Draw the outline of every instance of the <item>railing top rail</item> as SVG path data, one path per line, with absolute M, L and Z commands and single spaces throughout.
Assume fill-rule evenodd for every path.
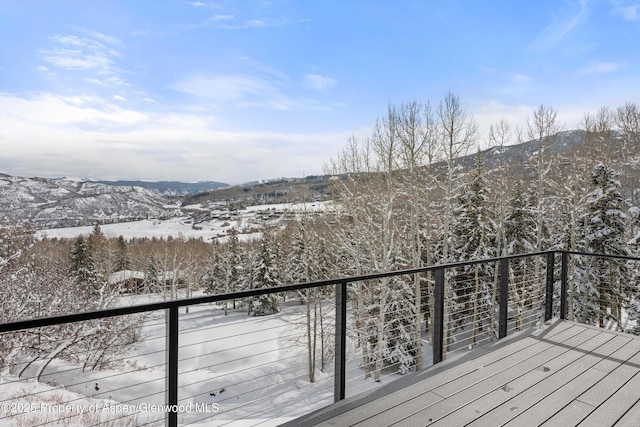
M 471 265 L 481 264 L 536 256 L 546 255 L 550 253 L 566 253 L 570 254 L 603 257 L 613 259 L 620 259 L 640 261 L 639 257 L 620 256 L 557 250 L 545 251 L 484 259 L 435 265 L 431 266 L 354 276 L 267 288 L 182 299 L 115 308 L 32 319 L 22 320 L 0 324 L 0 333 L 91 320 L 110 317 L 142 313 L 179 307 L 257 296 L 274 293 L 286 292 L 318 287 L 324 287 L 342 283 L 348 283 L 379 279 L 383 278 L 423 273 L 440 269 L 448 269 Z
M 600 258 L 615 259 L 635 261 L 640 261 L 640 257 L 636 257 L 627 255 L 610 255 L 606 254 L 592 253 L 576 251 L 556 251 L 562 253 L 563 252 L 570 255 L 574 255 L 593 256 Z

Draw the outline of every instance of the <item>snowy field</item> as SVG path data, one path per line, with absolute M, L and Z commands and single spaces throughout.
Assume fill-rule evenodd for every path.
M 127 240 L 134 238 L 169 238 L 201 238 L 207 242 L 218 238 L 222 243 L 226 240 L 229 231 L 234 227 L 240 234 L 239 239 L 248 240 L 260 237 L 259 229 L 265 225 L 280 223 L 286 218 L 299 216 L 305 214 L 321 213 L 333 209 L 332 202 L 316 202 L 312 203 L 304 203 L 251 206 L 244 210 L 235 211 L 213 210 L 197 205 L 184 206 L 183 210 L 193 212 L 191 216 L 184 216 L 165 220 L 155 219 L 101 225 L 102 232 L 108 237 L 117 237 L 122 235 Z M 80 235 L 89 236 L 94 226 L 82 226 L 41 230 L 37 234 L 39 238 L 75 238 Z M 199 215 L 207 218 L 202 220 L 198 219 Z

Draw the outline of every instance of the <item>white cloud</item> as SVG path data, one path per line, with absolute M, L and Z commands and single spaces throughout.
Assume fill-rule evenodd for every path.
M 580 69 L 579 72 L 586 75 L 597 75 L 609 73 L 618 70 L 623 66 L 621 64 L 612 62 L 593 62 L 590 64 Z
M 613 14 L 620 16 L 624 19 L 630 21 L 640 21 L 640 4 L 636 3 L 637 4 L 621 4 L 621 2 L 615 1 L 613 9 Z
M 234 15 L 222 15 L 219 14 L 212 16 L 207 20 L 212 21 L 231 20 L 234 19 Z
M 166 112 L 139 111 L 122 108 L 108 100 L 89 96 L 64 97 L 52 94 L 45 94 L 30 98 L 0 94 L 0 121 L 3 125 L 0 129 L 0 140 L 3 148 L 0 152 L 0 162 L 3 166 L 3 172 L 15 175 L 44 176 L 57 176 L 70 175 L 94 178 L 109 177 L 152 179 L 217 180 L 235 183 L 280 176 L 297 176 L 322 173 L 323 162 L 339 151 L 348 137 L 348 133 L 323 133 L 311 134 L 276 132 L 223 131 L 217 128 L 217 120 L 208 111 Z
M 261 28 L 276 27 L 288 24 L 289 20 L 285 18 L 280 19 L 268 18 L 263 18 L 261 19 L 251 19 L 239 24 L 220 24 L 216 26 L 217 28 L 235 30 L 251 28 Z
M 119 44 L 119 40 L 101 33 L 82 31 L 92 36 L 90 37 L 83 37 L 75 35 L 54 35 L 50 39 L 53 44 L 52 48 L 39 50 L 39 54 L 43 60 L 51 66 L 62 69 L 77 71 L 91 71 L 103 75 L 114 75 L 120 73 L 115 64 L 115 58 L 122 57 L 121 53 L 110 45 L 115 44 Z
M 530 47 L 538 51 L 546 51 L 552 48 L 570 32 L 587 19 L 589 9 L 587 0 L 579 0 L 577 10 L 554 12 L 552 16 L 552 21 L 537 37 Z M 571 3 L 572 7 L 576 3 Z
M 316 90 L 321 91 L 326 90 L 336 85 L 337 83 L 335 79 L 330 77 L 323 76 L 318 74 L 308 74 L 303 77 L 302 86 L 312 90 Z
M 121 43 L 119 39 L 96 31 L 91 31 L 85 30 L 82 32 L 84 32 L 91 37 L 98 40 L 102 41 L 102 42 L 114 45 L 118 45 Z
M 246 75 L 208 75 L 206 76 L 194 76 L 186 79 L 174 85 L 173 89 L 193 96 L 210 98 L 218 102 L 226 102 L 268 97 L 279 94 L 278 88 L 268 81 L 262 78 Z
M 120 101 L 126 101 L 128 100 L 124 97 L 120 95 L 117 95 L 117 94 L 113 96 L 113 99 Z
M 531 76 L 521 73 L 514 73 L 512 76 L 512 80 L 516 83 L 523 84 L 531 82 L 533 80 Z
M 98 79 L 94 78 L 86 78 L 85 80 L 86 82 L 94 84 L 99 86 L 103 86 L 105 85 L 104 82 Z
M 204 2 L 197 0 L 195 1 L 188 2 L 186 3 L 190 5 L 197 8 L 204 8 L 219 9 L 223 9 L 223 8 L 220 4 L 213 2 L 210 1 Z
M 291 96 L 283 91 L 288 88 L 288 82 L 277 79 L 271 72 L 269 78 L 245 74 L 215 75 L 194 75 L 172 85 L 171 89 L 193 96 L 206 103 L 209 109 L 212 103 L 216 107 L 229 106 L 246 108 L 251 107 L 264 108 L 283 111 L 299 109 L 308 109 L 329 111 L 332 107 L 320 103 L 316 100 Z M 335 84 L 335 80 L 318 76 L 321 79 L 311 79 L 311 88 L 317 90 L 323 90 Z

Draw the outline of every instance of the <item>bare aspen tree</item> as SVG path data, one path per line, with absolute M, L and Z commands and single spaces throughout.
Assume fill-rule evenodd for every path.
M 336 251 L 344 263 L 342 267 L 354 274 L 359 275 L 364 274 L 368 267 L 365 255 L 367 240 L 365 225 L 367 218 L 367 214 L 363 204 L 366 199 L 369 176 L 373 172 L 370 140 L 361 143 L 355 137 L 351 137 L 347 142 L 346 146 L 336 159 L 332 159 L 329 165 L 325 168 L 327 173 L 336 177 L 332 182 L 336 196 L 336 202 L 340 203 L 343 215 L 339 216 L 340 226 L 333 229 L 336 234 L 334 240 L 339 246 Z M 362 363 L 365 373 L 365 379 L 370 377 L 372 355 L 371 357 L 364 332 L 366 315 L 366 303 L 369 299 L 367 286 L 362 282 L 355 283 L 354 301 L 355 327 L 357 335 L 358 344 L 362 351 Z
M 616 110 L 614 119 L 622 140 L 622 148 L 621 153 L 626 172 L 625 186 L 630 192 L 631 202 L 633 206 L 640 206 L 640 186 L 637 185 L 640 181 L 640 106 L 636 103 L 627 103 Z
M 506 216 L 506 202 L 508 193 L 507 182 L 509 175 L 508 164 L 506 163 L 504 154 L 506 146 L 512 142 L 513 138 L 513 132 L 511 124 L 504 118 L 490 126 L 488 139 L 490 147 L 495 147 L 498 152 L 498 160 L 499 176 L 497 182 L 498 189 L 494 194 L 496 195 L 498 219 L 497 223 L 498 227 L 498 235 L 496 241 L 499 245 L 496 252 L 501 255 L 506 255 L 506 247 L 507 243 L 504 231 L 504 220 Z
M 497 181 L 498 188 L 495 192 L 497 204 L 497 225 L 498 235 L 495 240 L 498 245 L 496 253 L 502 256 L 507 255 L 507 245 L 505 229 L 506 207 L 506 201 L 508 197 L 507 185 L 506 182 L 508 178 L 508 166 L 505 161 L 505 148 L 512 140 L 513 136 L 512 125 L 505 119 L 503 118 L 490 126 L 488 138 L 490 146 L 494 147 L 498 150 L 499 160 L 499 177 Z M 496 264 L 491 295 L 491 301 L 492 307 L 497 307 L 498 269 Z M 495 316 L 490 316 L 490 331 L 496 330 L 495 323 Z
M 381 248 L 380 256 L 372 256 L 376 271 L 389 271 L 393 268 L 396 248 L 396 226 L 393 216 L 396 200 L 396 192 L 394 172 L 397 168 L 397 162 L 399 151 L 399 141 L 397 141 L 398 117 L 394 107 L 389 106 L 387 116 L 377 121 L 374 130 L 372 138 L 372 147 L 376 157 L 378 173 L 382 175 L 382 187 L 378 193 L 380 197 L 380 208 L 381 222 L 379 226 L 379 232 Z M 378 333 L 375 360 L 374 380 L 379 382 L 383 363 L 383 344 L 385 340 L 386 314 L 386 306 L 391 293 L 391 280 L 383 277 L 380 284 L 377 304 L 379 307 L 378 312 L 377 329 Z
M 545 191 L 548 184 L 546 181 L 552 165 L 551 157 L 547 153 L 548 149 L 551 144 L 553 139 L 560 130 L 560 127 L 557 120 L 557 111 L 550 106 L 542 104 L 533 112 L 533 116 L 527 118 L 527 135 L 530 140 L 537 141 L 538 145 L 537 151 L 531 160 L 535 166 L 537 182 L 536 189 L 536 251 L 542 251 L 544 243 L 543 236 L 543 231 L 545 228 Z M 537 280 L 541 280 L 540 271 L 540 263 L 536 262 L 534 268 L 534 275 Z
M 619 155 L 611 157 L 610 147 L 613 140 L 614 113 L 607 107 L 602 107 L 595 113 L 585 113 L 582 124 L 584 128 L 587 149 L 590 151 L 593 158 L 598 158 L 607 164 L 612 164 L 612 161 L 619 160 Z
M 401 168 L 405 170 L 405 178 L 403 182 L 409 207 L 409 239 L 411 266 L 416 268 L 421 266 L 423 255 L 423 230 L 428 229 L 429 216 L 425 213 L 425 207 L 429 205 L 429 191 L 431 187 L 431 181 L 425 166 L 430 165 L 437 154 L 438 146 L 436 142 L 436 124 L 432 109 L 429 103 L 423 105 L 415 101 L 400 105 L 398 113 L 398 137 L 400 144 L 400 152 Z M 415 274 L 413 278 L 415 298 L 416 347 L 421 350 L 417 352 L 416 370 L 422 370 L 422 284 L 421 275 Z M 430 255 L 427 251 L 426 258 L 429 265 Z
M 450 258 L 451 225 L 453 217 L 454 200 L 460 184 L 457 174 L 461 167 L 455 161 L 460 157 L 466 155 L 468 151 L 477 141 L 478 126 L 473 117 L 469 117 L 462 107 L 458 96 L 449 91 L 440 103 L 437 110 L 439 137 L 446 166 L 444 181 L 439 182 L 444 192 L 444 201 L 442 247 L 442 258 L 446 263 Z M 445 305 L 445 329 L 444 333 L 445 357 L 448 346 L 448 333 L 449 315 Z M 449 282 L 445 276 L 445 298 L 451 301 L 452 293 Z

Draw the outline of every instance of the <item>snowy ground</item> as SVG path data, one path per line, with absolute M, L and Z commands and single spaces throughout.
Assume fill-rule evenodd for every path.
M 225 240 L 230 229 L 235 228 L 240 234 L 240 238 L 246 240 L 260 237 L 260 229 L 266 224 L 277 224 L 288 218 L 308 214 L 325 212 L 333 208 L 332 202 L 316 202 L 312 203 L 304 203 L 252 206 L 240 211 L 226 211 L 222 209 L 205 208 L 199 205 L 186 206 L 182 209 L 193 214 L 165 220 L 156 219 L 100 225 L 102 230 L 108 237 L 117 237 L 121 235 L 126 239 L 147 237 L 166 238 L 170 236 L 176 238 L 203 238 L 206 242 L 215 239 Z M 36 234 L 41 238 L 74 238 L 80 235 L 89 235 L 94 226 L 83 226 L 41 230 Z M 207 219 L 199 220 L 198 216 L 207 215 Z
M 220 307 L 209 305 L 191 307 L 188 313 L 180 312 L 180 366 L 179 383 L 180 424 L 216 426 L 276 425 L 333 403 L 333 364 L 324 372 L 316 371 L 316 383 L 310 383 L 308 377 L 302 307 L 296 303 L 285 305 L 283 311 L 277 315 L 254 317 L 238 310 L 225 316 Z M 165 321 L 163 312 L 154 312 L 144 320 L 142 341 L 110 369 L 82 372 L 81 367 L 57 359 L 47 368 L 41 382 L 32 379 L 39 366 L 38 361 L 27 369 L 19 380 L 15 374 L 25 365 L 16 367 L 0 377 L 0 426 L 62 425 L 66 426 L 109 425 L 164 425 L 164 414 L 159 411 L 165 400 Z M 349 366 L 347 390 L 350 396 L 381 385 L 364 379 L 356 356 Z M 381 384 L 400 378 L 397 374 L 387 373 Z M 122 304 L 148 302 L 128 298 Z M 334 313 L 329 312 L 329 324 Z

